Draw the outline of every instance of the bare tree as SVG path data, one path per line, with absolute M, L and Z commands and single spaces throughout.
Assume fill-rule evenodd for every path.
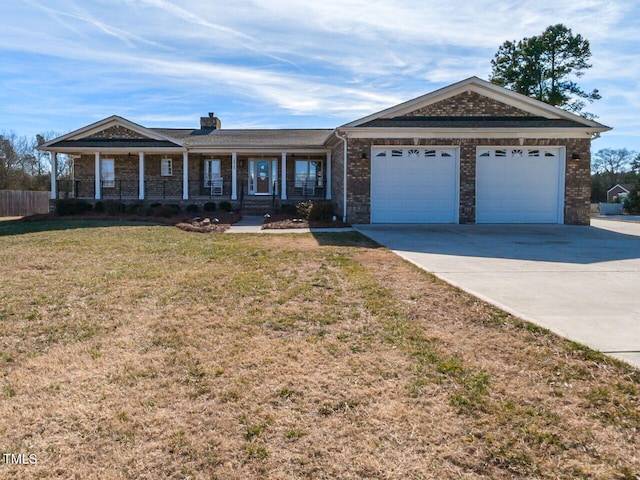
M 630 151 L 625 148 L 619 149 L 614 149 L 606 148 L 598 151 L 594 156 L 591 168 L 593 174 L 600 175 L 609 182 L 612 186 L 619 182 L 622 175 L 630 170 L 633 161 L 637 154 L 635 151 Z

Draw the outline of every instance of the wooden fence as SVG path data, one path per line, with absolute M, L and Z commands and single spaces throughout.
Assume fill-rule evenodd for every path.
M 0 217 L 9 216 L 24 216 L 41 213 L 49 213 L 49 206 L 50 192 L 46 191 L 28 191 L 0 190 Z

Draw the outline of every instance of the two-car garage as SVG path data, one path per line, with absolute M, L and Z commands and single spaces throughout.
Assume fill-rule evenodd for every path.
M 460 206 L 460 149 L 456 147 L 376 147 L 372 148 L 371 167 L 371 223 L 458 223 Z M 476 152 L 475 188 L 476 223 L 563 223 L 565 162 L 563 147 L 479 147 Z

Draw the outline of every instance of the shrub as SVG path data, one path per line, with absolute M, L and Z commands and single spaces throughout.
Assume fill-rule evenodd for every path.
M 636 215 L 640 214 L 640 194 L 637 188 L 633 189 L 627 196 L 624 202 L 624 208 L 629 214 Z
M 55 209 L 56 213 L 62 216 L 69 215 L 75 215 L 84 213 L 89 211 L 92 209 L 91 204 L 84 200 L 74 199 L 60 199 L 55 201 Z
M 154 202 L 156 203 L 152 203 L 148 206 L 152 209 L 158 208 L 162 206 L 162 204 L 158 202 Z
M 199 206 L 196 204 L 190 204 L 186 206 L 186 211 L 190 213 L 195 213 L 199 212 Z
M 301 202 L 296 205 L 296 210 L 297 214 L 303 218 L 308 219 L 309 215 L 311 209 L 312 201 L 308 200 L 310 201 L 305 201 Z
M 93 208 L 95 212 L 102 213 L 104 212 L 104 203 L 101 201 L 96 201 Z
M 122 202 L 115 200 L 107 200 L 103 202 L 104 208 L 104 212 L 108 215 L 116 215 L 121 214 L 125 212 L 125 206 Z
M 308 200 L 310 201 L 300 202 L 296 207 L 298 214 L 310 221 L 330 221 L 334 215 L 334 206 L 332 202 L 325 200 L 316 201 Z
M 125 205 L 125 213 L 127 213 L 133 215 L 139 215 L 142 213 L 143 209 L 143 205 L 140 203 L 130 203 L 132 204 Z
M 223 201 L 219 203 L 219 208 L 224 211 L 229 212 L 231 211 L 232 207 L 230 203 L 226 201 Z
M 333 202 L 324 200 L 322 201 L 314 201 L 311 210 L 309 214 L 309 221 L 331 221 L 335 213 L 334 210 L 334 206 Z
M 206 212 L 213 212 L 216 210 L 216 206 L 215 202 L 206 202 L 203 207 L 203 210 Z
M 172 205 L 163 205 L 159 207 L 152 209 L 155 215 L 162 217 L 169 218 L 177 214 L 176 210 L 175 209 Z
M 297 210 L 296 205 L 290 204 L 285 204 L 281 205 L 281 212 L 284 214 L 291 215 L 295 215 L 297 214 Z

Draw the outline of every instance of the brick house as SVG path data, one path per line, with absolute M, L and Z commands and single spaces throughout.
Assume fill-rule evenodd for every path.
M 340 215 L 352 223 L 550 223 L 589 224 L 591 140 L 611 128 L 473 77 L 334 129 L 224 129 L 213 113 L 201 119 L 200 129 L 147 128 L 115 115 L 47 142 L 38 148 L 50 152 L 55 165 L 57 152 L 74 155 L 74 196 L 94 200 L 113 198 L 125 201 L 166 201 L 188 203 L 226 200 L 233 204 L 270 205 L 275 200 L 282 204 L 308 199 L 331 199 Z M 56 180 L 52 178 L 52 198 L 58 195 Z
M 617 184 L 611 188 L 607 192 L 607 203 L 615 203 L 618 201 L 623 202 L 627 196 L 633 189 L 633 184 Z

